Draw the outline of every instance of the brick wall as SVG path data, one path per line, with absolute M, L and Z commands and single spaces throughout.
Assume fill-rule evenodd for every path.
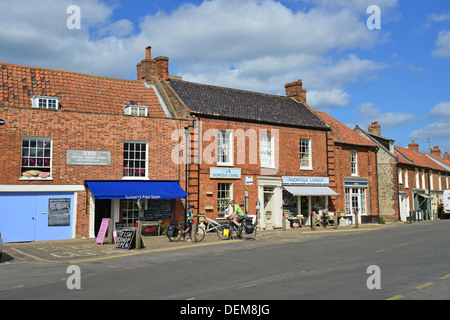
M 1 107 L 0 116 L 7 123 L 0 128 L 0 160 L 2 164 L 2 173 L 0 177 L 0 185 L 82 185 L 85 180 L 120 180 L 123 176 L 123 141 L 136 140 L 148 142 L 148 178 L 152 180 L 179 180 L 183 190 L 185 183 L 185 175 L 184 166 L 171 163 L 171 152 L 179 142 L 171 140 L 172 133 L 176 130 L 185 126 L 185 121 L 162 118 L 140 117 L 112 114 L 37 109 L 13 107 Z M 52 181 L 46 181 L 20 180 L 21 170 L 22 137 L 52 137 Z M 111 166 L 70 166 L 66 165 L 67 150 L 88 150 L 111 151 Z M 89 206 L 86 192 L 78 192 L 77 236 L 88 236 L 89 224 Z M 177 202 L 177 211 L 181 211 L 183 203 Z
M 249 187 L 249 204 L 250 213 L 256 214 L 256 200 L 258 199 L 257 180 L 258 176 L 271 176 L 280 178 L 283 176 L 317 176 L 326 177 L 328 173 L 327 170 L 327 147 L 326 132 L 324 131 L 285 127 L 281 127 L 270 125 L 202 118 L 201 123 L 203 133 L 210 129 L 218 130 L 220 129 L 241 130 L 245 133 L 255 130 L 257 139 L 257 148 L 253 149 L 247 137 L 245 147 L 240 147 L 239 152 L 245 151 L 245 160 L 243 164 L 238 164 L 238 146 L 236 136 L 234 139 L 234 168 L 241 168 L 241 179 L 210 179 L 210 167 L 217 167 L 217 163 L 209 164 L 203 162 L 199 167 L 199 171 L 200 190 L 199 188 L 200 201 L 199 210 L 206 213 L 209 218 L 216 219 L 217 189 L 217 184 L 223 182 L 233 183 L 233 191 L 234 197 L 237 203 L 244 201 L 245 190 L 244 181 L 245 176 L 253 176 L 254 185 Z M 275 129 L 279 130 L 279 164 L 277 170 L 268 170 L 266 173 L 261 171 L 259 155 L 259 132 L 265 128 L 270 135 L 271 129 Z M 311 138 L 313 170 L 300 170 L 299 138 Z M 256 164 L 250 164 L 250 151 L 256 149 Z M 202 142 L 202 150 L 207 149 L 212 144 L 211 140 Z M 189 202 L 195 202 L 197 199 L 195 195 L 190 195 Z M 206 207 L 213 207 L 213 210 L 205 210 Z M 193 178 L 198 173 L 192 172 Z M 194 170 L 197 168 L 192 166 Z

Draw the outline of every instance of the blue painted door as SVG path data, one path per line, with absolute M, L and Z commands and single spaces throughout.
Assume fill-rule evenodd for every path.
M 72 236 L 74 197 L 73 193 L 0 193 L 0 230 L 4 242 L 22 242 L 69 239 L 73 237 Z M 52 226 L 49 222 L 49 199 L 68 199 L 70 206 L 70 220 L 68 225 L 60 226 Z

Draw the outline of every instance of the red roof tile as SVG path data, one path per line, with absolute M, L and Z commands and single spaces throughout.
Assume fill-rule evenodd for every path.
M 124 113 L 124 105 L 129 104 L 148 106 L 148 115 L 166 117 L 154 90 L 145 86 L 143 82 L 139 81 L 115 79 L 70 72 L 15 65 L 0 62 L 0 105 L 22 107 L 32 107 L 31 99 L 34 95 L 59 97 L 61 110 L 86 111 L 108 113 Z
M 395 147 L 395 156 L 399 156 L 399 160 L 403 159 L 403 157 L 405 157 L 411 161 L 413 165 L 432 169 L 433 170 L 445 171 L 449 172 L 445 168 L 441 166 L 431 159 L 425 154 L 423 153 L 419 153 L 413 150 L 396 146 Z M 407 162 L 406 163 L 410 164 L 411 164 L 411 162 Z M 405 163 L 404 161 L 399 161 L 404 163 Z
M 321 111 L 315 111 L 316 114 L 332 128 L 331 133 L 335 142 L 354 145 L 376 147 L 376 144 L 369 141 L 365 139 L 351 129 L 340 122 L 326 113 Z

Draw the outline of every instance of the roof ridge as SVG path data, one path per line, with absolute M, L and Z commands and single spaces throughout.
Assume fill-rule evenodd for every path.
M 253 91 L 241 89 L 225 87 L 216 85 L 205 84 L 197 82 L 182 80 L 170 78 L 169 83 L 173 81 L 177 82 L 183 82 L 190 83 L 196 85 L 203 86 L 220 89 L 226 90 L 237 91 L 247 93 L 262 95 L 267 96 L 271 96 L 277 98 L 289 99 L 295 101 L 295 100 L 285 96 L 260 92 Z
M 134 82 L 140 82 L 137 80 L 124 79 L 108 77 L 95 75 L 78 72 L 63 70 L 47 68 L 38 67 L 21 65 L 3 62 L 0 62 L 0 66 L 5 66 L 3 65 L 24 69 L 37 70 L 53 72 L 57 73 L 61 73 L 77 75 L 95 78 L 96 78 L 119 81 Z

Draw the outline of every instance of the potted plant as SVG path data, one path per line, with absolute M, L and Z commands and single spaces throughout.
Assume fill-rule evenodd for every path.
M 265 212 L 267 220 L 270 220 L 271 219 L 271 215 L 272 215 L 271 211 L 267 211 Z

